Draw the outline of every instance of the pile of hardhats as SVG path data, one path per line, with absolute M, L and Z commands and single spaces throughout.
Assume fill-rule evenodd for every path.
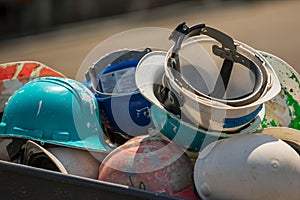
M 300 173 L 300 102 L 299 76 L 293 68 L 277 57 L 254 49 L 205 24 L 190 27 L 181 22 L 169 37 L 175 42 L 168 52 L 158 51 L 150 48 L 117 50 L 102 57 L 91 66 L 85 74 L 86 79 L 83 84 L 65 77 L 60 73 L 40 63 L 32 62 L 21 62 L 2 64 L 0 79 L 1 102 L 7 102 L 1 107 L 3 114 L 0 126 L 0 159 L 7 161 L 60 172 L 129 186 L 140 189 L 186 199 L 299 199 Z

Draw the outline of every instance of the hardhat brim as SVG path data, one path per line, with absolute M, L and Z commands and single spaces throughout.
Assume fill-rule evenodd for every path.
M 98 152 L 102 153 L 107 154 L 112 151 L 113 148 L 108 145 L 104 140 L 100 140 L 100 136 L 98 135 L 93 135 L 78 141 L 64 141 L 41 139 L 40 137 L 40 142 L 45 143 L 57 145 L 65 147 L 77 149 L 86 150 L 93 152 Z M 37 138 L 31 136 L 25 135 L 8 134 L 4 132 L 6 131 L 1 130 L 1 129 L 5 129 L 5 123 L 1 122 L 0 124 L 0 138 L 19 138 L 31 140 L 37 140 Z

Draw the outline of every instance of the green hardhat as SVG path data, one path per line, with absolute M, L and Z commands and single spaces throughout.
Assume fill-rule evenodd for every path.
M 82 84 L 70 79 L 62 78 L 47 77 L 33 80 L 22 87 L 10 98 L 5 109 L 0 127 L 0 137 L 6 137 L 30 139 L 43 143 L 47 143 L 74 148 L 84 149 L 98 151 L 109 151 L 109 148 L 105 141 L 103 131 L 99 123 L 98 107 L 94 95 Z

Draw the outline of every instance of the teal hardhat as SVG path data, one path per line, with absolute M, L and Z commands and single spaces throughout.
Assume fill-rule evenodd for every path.
M 99 115 L 97 103 L 93 94 L 82 84 L 73 80 L 65 78 L 46 77 L 36 79 L 28 83 L 19 89 L 9 100 L 5 109 L 0 127 L 0 137 L 6 137 L 30 139 L 43 143 L 47 143 L 74 148 L 84 149 L 98 151 L 109 151 L 110 147 L 106 144 L 104 134 L 99 122 Z

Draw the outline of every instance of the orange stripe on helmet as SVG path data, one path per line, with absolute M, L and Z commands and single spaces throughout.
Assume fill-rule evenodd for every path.
M 7 79 L 11 79 L 14 75 L 16 73 L 18 64 L 13 64 L 11 65 L 6 65 L 8 66 L 2 65 L 0 65 L 0 81 Z
M 32 71 L 33 71 L 38 67 L 41 65 L 37 63 L 25 63 L 19 73 L 17 77 L 18 78 L 27 78 L 31 76 Z

